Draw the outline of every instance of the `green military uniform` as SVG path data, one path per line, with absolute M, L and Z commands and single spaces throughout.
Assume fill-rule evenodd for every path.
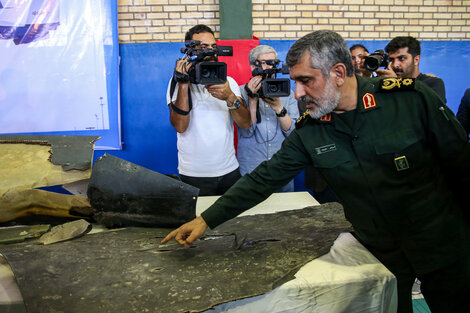
M 352 223 L 357 237 L 364 244 L 398 277 L 402 274 L 420 276 L 450 265 L 468 256 L 470 244 L 469 227 L 462 216 L 463 204 L 458 202 L 456 194 L 460 190 L 470 191 L 470 145 L 464 131 L 453 114 L 433 91 L 424 84 L 413 79 L 381 78 L 371 79 L 357 77 L 358 95 L 357 109 L 341 114 L 329 114 L 316 121 L 307 115 L 299 119 L 297 129 L 285 140 L 281 149 L 271 160 L 263 163 L 250 174 L 246 175 L 201 216 L 211 229 L 266 199 L 272 192 L 285 184 L 310 164 L 316 167 L 342 202 L 347 219 Z

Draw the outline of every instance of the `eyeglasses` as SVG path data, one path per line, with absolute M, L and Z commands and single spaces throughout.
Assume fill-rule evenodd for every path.
M 280 62 L 280 60 L 278 59 L 270 59 L 268 60 L 256 60 L 255 65 L 260 66 L 260 65 L 277 66 Z

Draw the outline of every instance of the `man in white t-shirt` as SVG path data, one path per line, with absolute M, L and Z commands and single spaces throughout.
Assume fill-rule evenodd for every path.
M 235 156 L 234 141 L 234 121 L 240 127 L 246 129 L 250 124 L 250 114 L 242 102 L 238 85 L 233 78 L 227 76 L 227 80 L 224 84 L 212 85 L 206 85 L 191 83 L 188 72 L 192 65 L 189 56 L 177 61 L 174 76 L 176 83 L 173 95 L 170 95 L 171 79 L 167 93 L 167 101 L 170 111 L 170 120 L 177 133 L 178 163 L 178 170 L 182 181 L 200 189 L 199 195 L 203 196 L 212 195 L 221 195 L 235 183 L 240 177 L 239 165 Z M 197 25 L 188 30 L 185 36 L 185 41 L 200 41 L 193 49 L 211 49 L 216 50 L 217 46 L 213 32 L 210 28 L 204 25 Z M 204 61 L 217 61 L 217 55 L 204 57 Z

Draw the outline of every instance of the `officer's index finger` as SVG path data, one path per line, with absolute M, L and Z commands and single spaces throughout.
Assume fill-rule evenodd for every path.
M 174 230 L 167 235 L 161 242 L 161 244 L 165 244 L 166 243 L 170 240 L 175 237 L 178 230 L 179 229 L 176 229 Z

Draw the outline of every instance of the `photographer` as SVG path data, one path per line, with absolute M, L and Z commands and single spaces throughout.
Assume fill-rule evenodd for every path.
M 368 56 L 369 56 L 369 52 L 365 46 L 361 44 L 355 44 L 350 47 L 351 57 L 352 55 L 352 61 L 355 73 L 357 75 L 364 77 L 371 77 L 373 73 L 374 72 L 367 71 L 364 66 L 364 58 Z
M 269 97 L 261 97 L 265 91 L 261 90 L 263 81 L 267 78 L 273 78 L 271 72 L 277 68 L 273 64 L 279 64 L 276 51 L 272 47 L 265 45 L 261 45 L 252 49 L 249 54 L 249 60 L 251 71 L 255 74 L 259 74 L 250 79 L 249 83 L 240 87 L 243 100 L 249 109 L 251 117 L 251 125 L 247 130 L 238 128 L 238 149 L 237 156 L 240 166 L 241 176 L 249 173 L 257 167 L 262 161 L 269 160 L 280 148 L 283 141 L 295 127 L 295 121 L 299 116 L 297 104 L 293 93 L 289 88 L 288 92 L 289 96 L 268 98 Z M 294 181 L 292 180 L 278 191 L 285 192 L 294 192 Z
M 388 43 L 385 49 L 389 56 L 389 64 L 388 69 L 378 69 L 376 72 L 379 77 L 388 77 L 415 78 L 423 82 L 427 85 L 446 103 L 445 90 L 445 85 L 441 78 L 437 77 L 434 75 L 420 73 L 419 66 L 421 49 L 420 48 L 420 43 L 416 38 L 409 36 L 404 36 L 402 37 L 395 37 Z
M 182 181 L 200 189 L 199 196 L 216 195 L 222 194 L 240 178 L 239 165 L 236 158 L 233 140 L 234 136 L 233 120 L 240 128 L 247 128 L 250 124 L 250 117 L 248 111 L 242 102 L 238 85 L 232 77 L 227 77 L 224 84 L 206 85 L 192 83 L 191 68 L 198 66 L 192 62 L 191 54 L 187 57 L 177 60 L 174 75 L 170 81 L 167 93 L 167 101 L 170 111 L 170 120 L 177 133 L 178 163 L 178 170 Z M 195 52 L 204 52 L 202 62 L 217 62 L 217 46 L 214 35 L 211 29 L 204 25 L 196 25 L 186 33 L 185 40 L 194 43 L 191 47 Z M 176 80 L 176 85 L 172 85 L 172 80 Z

